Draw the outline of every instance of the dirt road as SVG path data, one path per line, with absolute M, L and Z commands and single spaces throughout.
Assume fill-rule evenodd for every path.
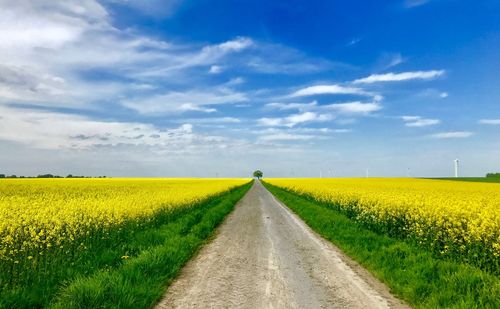
M 195 258 L 186 265 L 180 276 L 170 287 L 162 301 L 158 304 L 158 308 L 371 308 L 406 307 L 402 303 L 391 295 L 386 287 L 353 261 L 348 258 L 332 245 L 315 234 L 294 214 L 279 202 L 257 181 L 219 229 L 215 239 L 204 247 Z

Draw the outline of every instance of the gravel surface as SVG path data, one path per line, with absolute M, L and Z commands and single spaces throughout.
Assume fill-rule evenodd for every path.
M 202 249 L 183 269 L 180 275 L 170 287 L 156 308 L 389 308 L 409 308 L 390 294 L 388 288 L 329 242 L 321 238 L 280 202 L 257 181 L 220 227 L 215 238 Z

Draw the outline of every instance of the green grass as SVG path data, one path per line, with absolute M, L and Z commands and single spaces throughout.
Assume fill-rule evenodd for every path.
M 0 308 L 33 308 L 42 307 L 65 308 L 149 308 L 160 298 L 182 267 L 202 245 L 251 186 L 251 182 L 243 186 L 199 204 L 169 214 L 148 228 L 129 233 L 127 238 L 118 244 L 100 247 L 98 252 L 93 252 L 94 259 L 82 264 L 78 257 L 79 265 L 72 265 L 70 261 L 60 267 L 67 269 L 63 276 L 60 272 L 56 277 L 49 277 L 43 280 L 0 290 Z M 130 257 L 123 259 L 125 255 Z
M 320 204 L 309 199 L 287 191 L 264 182 L 265 186 L 280 200 L 299 216 L 314 230 L 322 236 L 336 245 L 344 252 L 362 265 L 382 281 L 388 285 L 392 292 L 416 308 L 500 308 L 500 281 L 497 276 L 470 265 L 464 264 L 454 261 L 441 259 L 412 243 L 371 231 L 325 204 Z
M 459 177 L 457 178 L 451 177 L 447 178 L 430 178 L 428 179 L 445 180 L 456 181 L 475 182 L 496 183 L 500 183 L 500 177 Z

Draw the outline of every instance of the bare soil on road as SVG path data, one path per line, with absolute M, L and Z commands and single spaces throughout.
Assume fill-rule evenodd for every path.
M 408 308 L 405 304 L 390 294 L 388 288 L 329 242 L 320 237 L 278 200 L 257 181 L 219 228 L 216 237 L 202 249 L 183 269 L 179 277 L 172 284 L 156 308 Z

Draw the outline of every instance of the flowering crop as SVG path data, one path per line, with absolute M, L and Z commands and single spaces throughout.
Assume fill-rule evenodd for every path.
M 12 180 L 0 180 L 0 287 L 33 280 L 35 275 L 47 274 L 68 260 L 77 261 L 81 253 L 107 244 L 123 242 L 123 236 L 153 224 L 157 221 L 185 208 L 194 206 L 215 196 L 248 182 L 248 179 L 24 179 Z M 129 258 L 124 254 L 123 259 Z
M 487 183 L 457 182 L 442 180 L 410 179 L 266 179 L 268 183 L 311 198 L 335 208 L 372 229 L 394 236 L 407 237 L 443 256 L 447 256 L 474 264 L 494 272 L 499 272 L 500 248 L 500 185 Z

